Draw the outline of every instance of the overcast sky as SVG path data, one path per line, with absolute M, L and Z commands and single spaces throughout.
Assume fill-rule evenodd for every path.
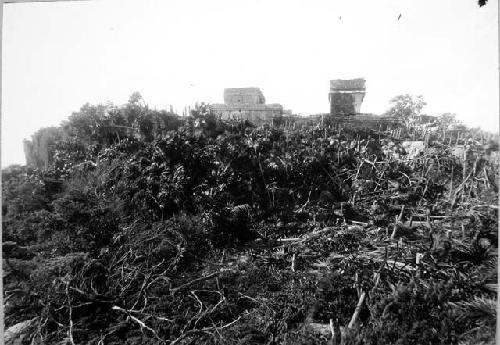
M 302 0 L 92 0 L 86 2 L 6 4 L 4 8 L 3 42 L 2 167 L 15 163 L 25 164 L 21 141 L 41 127 L 57 125 L 85 103 L 125 103 L 132 92 L 139 91 L 150 106 L 166 110 L 171 103 L 178 110 L 197 101 L 221 103 L 224 87 L 260 87 L 269 103 L 281 103 L 285 108 L 305 115 L 329 111 L 328 97 L 329 79 L 365 77 L 367 90 L 361 112 L 380 114 L 386 111 L 393 96 L 406 93 L 422 95 L 428 104 L 423 112 L 433 115 L 454 111 L 463 122 L 497 132 L 499 119 L 498 38 L 497 0 L 479 9 L 476 0 Z

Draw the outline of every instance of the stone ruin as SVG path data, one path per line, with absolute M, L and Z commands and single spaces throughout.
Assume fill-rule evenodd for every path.
M 224 91 L 224 103 L 227 105 L 239 106 L 240 105 L 248 105 L 265 104 L 265 98 L 263 94 L 259 88 L 226 88 Z
M 210 113 L 220 116 L 223 119 L 248 120 L 254 123 L 260 123 L 270 121 L 273 117 L 283 115 L 283 107 L 279 104 L 266 104 L 264 95 L 259 88 L 251 87 L 247 88 L 228 88 L 224 89 L 224 104 L 214 104 L 210 105 Z
M 360 113 L 361 105 L 365 95 L 365 79 L 361 78 L 345 80 L 340 79 L 332 80 L 330 82 L 330 90 L 329 94 L 330 108 L 330 115 L 355 115 Z

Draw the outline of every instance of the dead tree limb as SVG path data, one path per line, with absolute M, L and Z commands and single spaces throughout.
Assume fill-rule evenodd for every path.
M 365 301 L 367 292 L 363 291 L 358 301 L 357 305 L 349 323 L 348 326 L 349 329 L 353 328 L 357 322 L 361 310 Z
M 363 291 L 360 296 L 357 305 L 349 323 L 347 328 L 350 329 L 354 327 L 356 325 L 359 318 L 359 315 L 364 304 L 367 296 L 367 292 Z M 377 287 L 380 281 L 380 277 L 381 271 L 380 269 L 379 271 L 375 273 L 375 284 L 373 288 Z M 381 268 L 382 269 L 383 265 Z

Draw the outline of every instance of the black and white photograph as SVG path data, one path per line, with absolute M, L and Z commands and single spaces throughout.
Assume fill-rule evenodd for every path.
M 1 0 L 0 4 L 1 204 L 1 340 L 7 345 L 258 345 L 493 345 L 497 343 L 498 282 L 500 77 L 498 0 Z

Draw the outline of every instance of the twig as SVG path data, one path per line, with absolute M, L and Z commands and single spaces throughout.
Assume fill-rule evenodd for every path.
M 72 318 L 72 312 L 71 299 L 69 293 L 69 282 L 66 282 L 66 295 L 68 299 L 69 317 L 69 328 L 68 332 L 69 340 L 72 345 L 75 345 L 73 335 L 73 326 L 74 326 Z
M 240 292 L 238 292 L 238 296 L 239 295 L 243 297 L 251 300 L 259 304 L 259 305 L 263 303 L 261 302 L 256 299 L 244 294 Z
M 292 238 L 285 238 L 277 239 L 278 242 L 284 242 L 299 241 L 303 239 L 299 237 L 294 237 Z
M 208 280 L 217 276 L 221 273 L 219 272 L 215 272 L 203 277 L 197 278 L 191 281 L 171 290 L 171 295 L 173 295 L 179 291 L 180 291 L 193 284 L 203 281 Z
M 365 222 L 353 221 L 350 222 L 355 225 L 368 226 L 369 224 Z
M 218 326 L 207 327 L 200 329 L 192 329 L 182 334 L 177 338 L 169 343 L 171 344 L 169 345 L 174 345 L 178 343 L 183 339 L 189 335 L 191 334 L 198 333 L 206 333 L 211 334 L 210 331 L 218 331 L 225 328 L 229 327 L 239 321 L 242 317 L 246 315 L 247 314 L 242 314 L 244 315 L 241 315 L 236 319 L 222 326 L 216 327 Z
M 331 336 L 332 341 L 333 340 L 335 339 L 335 333 L 333 319 L 330 318 L 329 323 L 330 330 L 332 338 Z
M 208 309 L 200 315 L 197 319 L 194 324 L 195 327 L 199 321 L 203 318 L 212 313 L 220 305 L 226 300 L 223 294 L 219 291 L 209 291 L 216 293 L 220 295 L 220 299 L 209 311 Z
M 132 307 L 133 310 L 139 302 L 139 301 L 141 298 L 144 290 L 148 283 L 150 278 L 151 278 L 152 274 L 152 272 L 148 273 L 144 280 L 140 290 L 137 298 L 133 306 Z
M 132 315 L 131 314 L 130 312 L 116 305 L 112 307 L 112 310 L 115 310 L 120 311 L 126 314 L 130 320 L 134 321 L 136 323 L 140 326 L 141 330 L 146 329 L 152 333 L 155 337 L 157 339 L 162 343 L 165 343 L 165 341 L 159 337 L 155 330 L 148 326 L 142 321 L 136 317 Z
M 395 216 L 395 222 L 392 234 L 391 235 L 391 240 L 394 240 L 396 235 L 398 224 L 398 216 Z
M 314 238 L 318 237 L 322 234 L 326 232 L 330 231 L 334 229 L 333 227 L 327 227 L 320 230 L 318 230 L 303 236 L 304 237 L 292 238 L 279 239 L 276 241 L 281 242 L 293 242 L 288 244 L 289 245 L 294 245 L 306 242 Z
M 194 291 L 189 292 L 192 294 L 200 305 L 200 309 L 199 310 L 195 316 L 195 317 L 199 315 L 201 315 L 201 314 L 203 310 L 203 304 L 201 300 L 199 298 L 195 293 Z

